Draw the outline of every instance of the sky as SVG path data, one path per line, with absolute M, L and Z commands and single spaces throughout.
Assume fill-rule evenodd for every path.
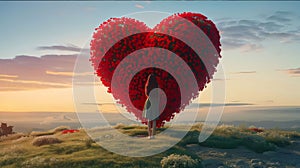
M 300 106 L 300 92 L 299 88 L 300 76 L 300 22 L 300 10 L 299 12 L 300 2 L 273 2 L 269 1 L 263 2 L 252 1 L 240 2 L 223 2 L 0 2 L 0 100 L 0 111 L 13 112 L 45 111 L 50 112 L 74 112 L 74 105 L 72 91 L 72 84 L 73 70 L 77 55 L 81 49 L 88 47 L 89 41 L 95 29 L 104 21 L 112 17 L 128 16 L 137 18 L 147 11 L 154 11 L 161 12 L 157 17 L 149 18 L 145 17 L 143 21 L 149 26 L 153 26 L 163 18 L 174 13 L 187 12 L 195 12 L 204 14 L 215 23 L 221 34 L 222 54 L 221 62 L 226 78 L 226 103 L 252 104 L 258 106 Z M 210 85 L 201 94 L 201 101 L 206 103 L 211 101 L 212 89 Z M 100 90 L 98 94 L 104 94 L 106 98 L 105 92 Z

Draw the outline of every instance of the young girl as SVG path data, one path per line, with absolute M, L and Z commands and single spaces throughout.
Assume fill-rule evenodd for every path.
M 153 139 L 155 134 L 156 128 L 156 120 L 158 119 L 159 115 L 159 94 L 158 89 L 154 89 L 157 88 L 158 88 L 158 84 L 156 78 L 154 74 L 150 74 L 147 79 L 147 81 L 145 87 L 145 94 L 147 97 L 146 101 L 145 102 L 143 113 L 143 117 L 147 119 L 148 125 L 148 131 L 149 139 Z

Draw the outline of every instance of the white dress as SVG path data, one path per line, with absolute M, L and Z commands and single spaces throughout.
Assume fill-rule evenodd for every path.
M 160 114 L 159 109 L 159 93 L 158 89 L 153 89 L 150 93 L 145 103 L 143 111 L 143 117 L 147 119 L 148 120 L 153 121 L 151 120 L 156 120 L 158 119 Z

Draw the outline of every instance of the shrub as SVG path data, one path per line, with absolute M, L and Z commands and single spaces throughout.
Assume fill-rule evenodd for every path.
M 25 153 L 29 151 L 26 148 L 25 149 L 23 145 L 11 145 L 9 146 L 8 146 L 4 148 L 2 148 L 2 150 L 0 152 L 0 158 L 3 156 L 8 156 L 10 155 L 17 156 L 25 154 Z M 0 160 L 1 163 L 1 159 Z
M 249 129 L 245 127 L 236 127 L 229 125 L 222 125 L 217 127 L 213 133 L 205 142 L 199 144 L 202 146 L 204 146 L 216 148 L 222 148 L 229 149 L 236 148 L 240 146 L 243 146 L 249 149 L 258 153 L 261 153 L 267 151 L 271 151 L 276 149 L 275 145 L 280 146 L 284 146 L 289 144 L 289 140 L 288 138 L 273 131 L 263 130 L 262 128 L 258 128 L 253 126 Z M 257 128 L 258 130 L 256 131 L 252 131 L 251 129 L 253 128 Z
M 30 136 L 38 137 L 41 136 L 45 136 L 52 135 L 55 133 L 51 132 L 42 132 L 38 131 L 34 131 L 30 133 Z
M 67 126 L 59 126 L 57 127 L 50 131 L 50 132 L 57 133 L 61 132 L 65 130 L 70 130 L 71 128 Z
M 14 133 L 16 134 L 12 134 L 5 136 L 0 136 L 0 142 L 11 140 L 16 140 L 24 136 L 25 136 L 25 134 L 19 133 Z
M 117 124 L 112 128 L 118 129 L 121 129 L 125 127 L 125 124 L 121 123 L 119 123 Z
M 71 128 L 67 126 L 59 126 L 51 130 L 42 132 L 38 131 L 34 131 L 30 133 L 30 136 L 42 136 L 53 135 L 57 133 L 61 132 L 65 130 L 69 130 Z
M 238 146 L 242 145 L 242 140 L 238 138 L 235 138 L 223 136 L 211 135 L 208 139 L 200 144 L 202 146 L 210 147 L 214 148 L 229 149 L 237 148 Z
M 199 167 L 199 165 L 198 161 L 193 159 L 189 156 L 185 155 L 180 155 L 172 154 L 167 157 L 165 157 L 161 160 L 161 164 L 162 168 L 194 168 Z
M 264 137 L 264 139 L 268 142 L 272 143 L 280 147 L 284 147 L 285 146 L 290 145 L 291 142 L 290 142 L 289 138 L 279 134 L 280 133 L 278 133 L 274 131 L 272 132 L 267 132 L 260 135 L 263 137 Z
M 179 145 L 183 145 L 182 146 L 190 144 L 197 144 L 199 143 L 198 139 L 199 133 L 200 132 L 196 130 L 192 130 L 188 132 L 185 136 L 179 143 Z
M 256 135 L 252 136 L 250 136 L 243 138 L 242 143 L 242 145 L 251 150 L 257 153 L 262 153 L 268 151 L 272 151 L 276 149 L 276 146 L 273 144 L 266 141 L 263 137 Z
M 88 148 L 92 147 L 92 144 L 96 142 L 94 141 L 90 138 L 86 138 L 88 139 L 85 139 L 85 146 Z
M 50 136 L 40 136 L 42 137 L 38 137 L 34 139 L 33 138 L 32 145 L 37 146 L 47 145 L 52 144 L 61 143 L 62 141 L 57 138 Z

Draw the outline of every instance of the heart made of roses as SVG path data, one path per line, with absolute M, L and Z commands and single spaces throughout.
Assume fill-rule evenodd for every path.
M 167 121 L 171 120 L 175 114 L 181 112 L 193 99 L 198 97 L 200 91 L 204 89 L 206 84 L 210 82 L 218 64 L 220 56 L 220 38 L 219 33 L 214 23 L 201 14 L 195 13 L 184 13 L 180 14 L 175 14 L 164 19 L 152 29 L 146 26 L 145 23 L 129 18 L 112 18 L 107 21 L 102 23 L 96 30 L 90 45 L 91 59 L 95 72 L 100 78 L 103 85 L 107 87 L 107 91 L 112 94 L 119 104 L 123 105 L 127 110 L 135 115 L 142 123 L 147 124 L 146 119 L 142 117 L 142 112 L 146 98 L 145 91 L 145 84 L 148 75 L 152 73 L 156 74 L 159 86 L 165 93 L 167 97 L 166 107 L 161 114 L 157 122 L 157 126 L 160 127 Z M 132 78 L 128 78 L 128 74 L 136 69 L 137 65 L 155 61 L 156 66 L 144 69 L 135 74 Z M 115 75 L 115 70 L 127 56 L 137 52 L 139 57 L 131 57 L 125 61 L 129 64 L 123 65 L 122 71 L 118 71 L 119 73 Z M 179 61 L 174 60 L 171 54 L 175 54 L 183 60 L 188 65 L 189 69 L 183 66 L 176 66 Z M 177 76 L 185 76 L 186 83 L 184 88 L 180 88 L 176 80 Z M 165 70 L 157 67 L 164 67 L 166 62 L 170 62 L 169 66 L 175 71 L 175 76 Z M 198 86 L 196 89 L 191 86 L 189 81 L 194 79 L 191 77 L 195 77 Z M 202 32 L 207 37 L 195 38 L 198 32 Z M 112 81 L 113 75 L 117 82 L 114 85 L 114 89 L 112 92 Z M 207 50 L 207 43 L 211 43 L 213 47 L 213 52 L 211 49 Z M 182 39 L 188 39 L 191 43 L 192 47 L 184 42 Z M 189 76 L 185 75 L 189 70 L 193 72 L 194 76 Z M 180 91 L 185 91 L 188 96 L 181 97 Z M 164 49 L 172 52 L 162 52 L 156 48 Z M 197 27 L 197 30 L 191 28 L 190 24 Z M 125 83 L 130 83 L 128 87 Z M 127 90 L 129 86 L 129 93 Z

